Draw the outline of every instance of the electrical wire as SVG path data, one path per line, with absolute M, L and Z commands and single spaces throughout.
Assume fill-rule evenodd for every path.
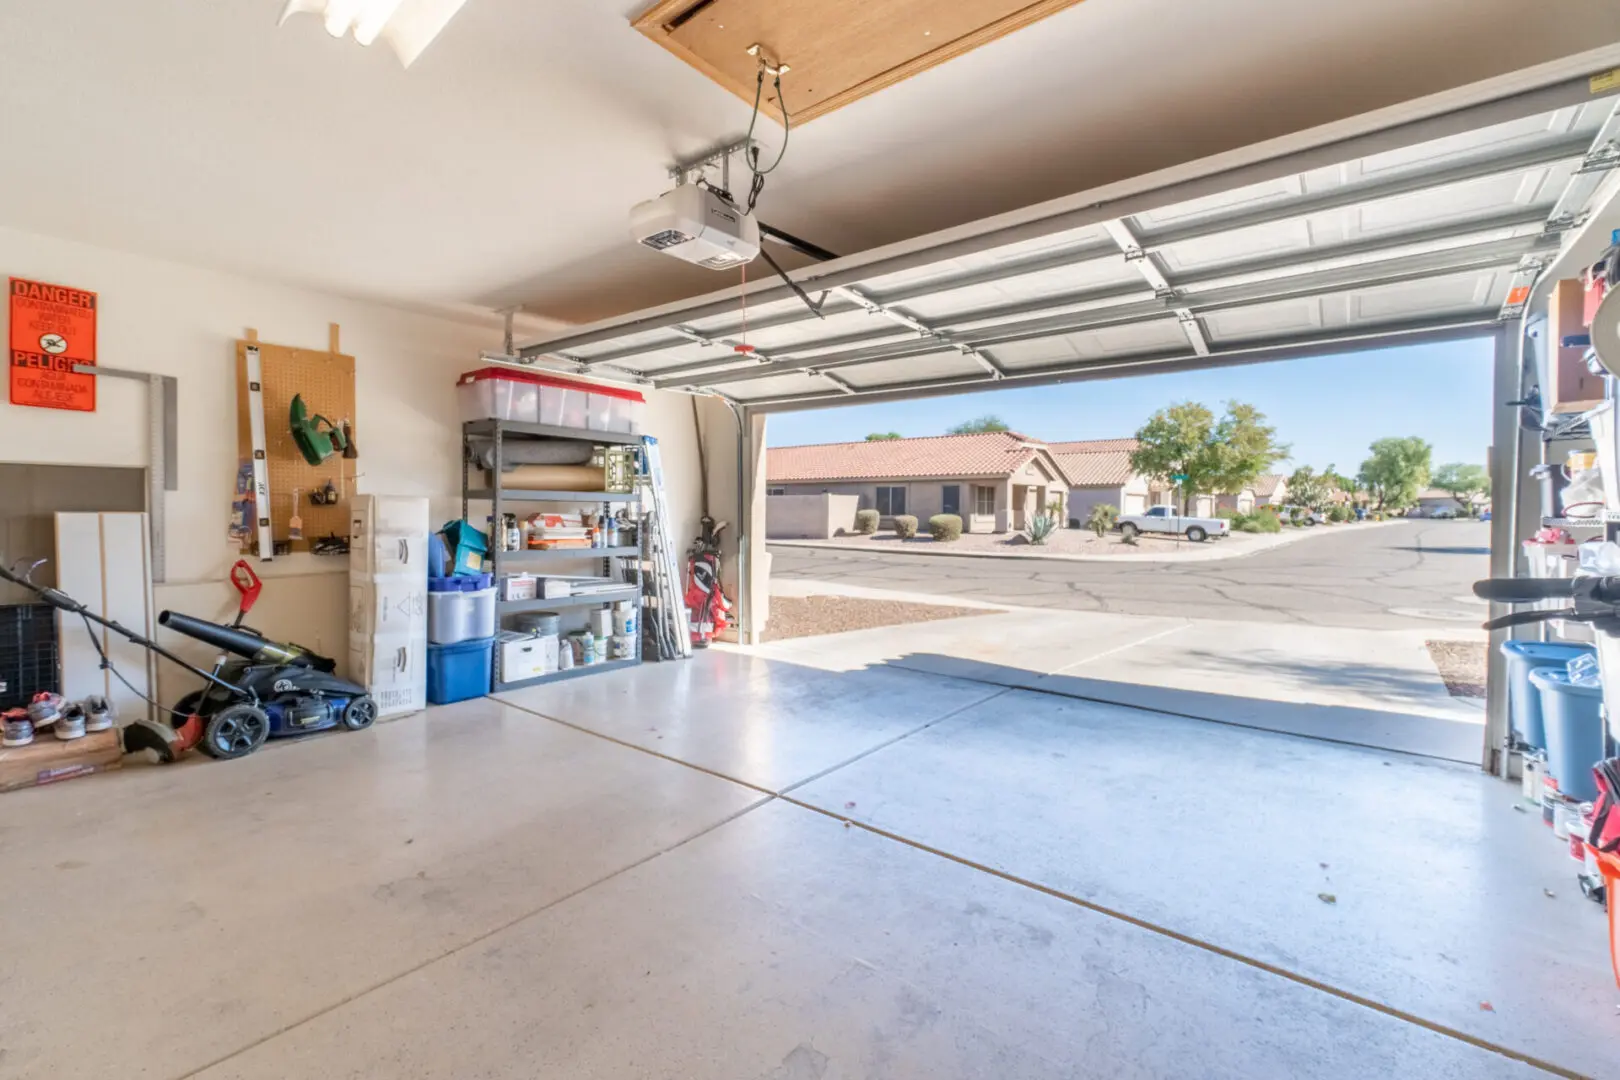
M 762 65 L 756 78 L 756 91 L 751 118 L 745 142 L 744 156 L 751 173 L 750 189 L 746 202 L 746 211 L 752 213 L 765 185 L 765 177 L 776 170 L 782 163 L 788 146 L 791 128 L 791 120 L 781 89 L 781 79 L 779 73 L 773 77 L 776 100 L 783 119 L 783 142 L 777 157 L 770 167 L 763 170 L 759 168 L 759 150 L 752 139 L 760 112 L 765 71 Z
M 94 647 L 100 657 L 100 668 L 108 671 L 136 696 L 164 713 L 181 718 L 189 718 L 189 714 L 184 714 L 165 706 L 143 693 L 130 683 L 114 665 L 97 638 L 94 625 L 83 611 L 79 613 Z

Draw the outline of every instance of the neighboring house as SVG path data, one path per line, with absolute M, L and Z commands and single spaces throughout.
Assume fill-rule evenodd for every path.
M 1256 505 L 1257 496 L 1253 486 L 1246 486 L 1235 493 L 1224 493 L 1216 496 L 1215 503 L 1217 508 L 1247 514 L 1253 512 Z
M 1420 516 L 1428 517 L 1438 510 L 1446 510 L 1461 514 L 1468 514 L 1467 504 L 1460 502 L 1448 492 L 1437 488 L 1427 488 L 1420 493 L 1414 513 Z M 1471 499 L 1477 513 L 1489 505 L 1489 497 L 1476 494 Z
M 1145 513 L 1154 494 L 1148 479 L 1134 471 L 1130 464 L 1130 453 L 1139 445 L 1135 438 L 1122 438 L 1051 443 L 1047 445 L 1071 481 L 1067 518 L 1072 523 L 1084 524 L 1095 505 L 1109 504 L 1121 513 Z
M 858 496 L 860 509 L 877 509 L 886 528 L 895 515 L 912 515 L 921 523 L 937 513 L 959 514 L 967 531 L 991 533 L 1021 532 L 1039 509 L 1055 502 L 1063 521 L 1071 481 L 1046 444 L 1014 432 L 991 433 L 771 448 L 767 450 L 767 494 L 773 496 L 799 496 L 826 493 Z
M 1269 474 L 1257 477 L 1251 486 L 1254 494 L 1254 506 L 1286 506 L 1288 493 L 1286 476 Z

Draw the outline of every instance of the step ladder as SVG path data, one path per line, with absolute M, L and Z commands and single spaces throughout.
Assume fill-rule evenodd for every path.
M 639 478 L 650 514 L 644 515 L 641 533 L 642 558 L 652 564 L 649 576 L 651 617 L 644 620 L 657 646 L 659 660 L 670 660 L 689 657 L 691 653 L 691 637 L 680 569 L 679 552 L 675 545 L 667 502 L 660 448 L 656 438 L 643 435 L 642 452 L 644 467 Z

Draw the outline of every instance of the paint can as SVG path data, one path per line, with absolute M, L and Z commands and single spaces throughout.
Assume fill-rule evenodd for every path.
M 560 630 L 560 614 L 553 612 L 540 611 L 520 614 L 514 617 L 515 626 L 522 631 L 540 636 L 557 636 Z
M 634 635 L 615 634 L 610 640 L 610 659 L 621 660 L 634 658 L 638 639 Z
M 637 602 L 628 600 L 615 603 L 613 610 L 613 635 L 618 636 L 634 636 L 637 632 Z
M 589 629 L 594 636 L 599 639 L 606 639 L 614 633 L 614 614 L 609 608 L 599 608 L 589 612 L 588 625 Z

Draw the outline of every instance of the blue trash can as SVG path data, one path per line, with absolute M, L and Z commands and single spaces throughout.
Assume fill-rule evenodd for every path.
M 439 705 L 480 697 L 490 693 L 492 686 L 494 637 L 467 640 L 451 644 L 428 646 L 426 694 L 429 703 Z
M 1500 645 L 1500 651 L 1506 663 L 1509 695 L 1510 725 L 1521 741 L 1538 749 L 1547 749 L 1540 695 L 1530 684 L 1529 675 L 1536 668 L 1563 668 L 1570 660 L 1595 652 L 1594 646 L 1584 644 L 1510 640 Z
M 1530 671 L 1529 680 L 1538 691 L 1545 728 L 1548 774 L 1556 780 L 1559 792 L 1582 802 L 1595 800 L 1598 794 L 1592 767 L 1605 758 L 1605 734 L 1601 711 L 1603 692 L 1601 687 L 1571 682 L 1567 672 L 1558 668 L 1539 668 Z

